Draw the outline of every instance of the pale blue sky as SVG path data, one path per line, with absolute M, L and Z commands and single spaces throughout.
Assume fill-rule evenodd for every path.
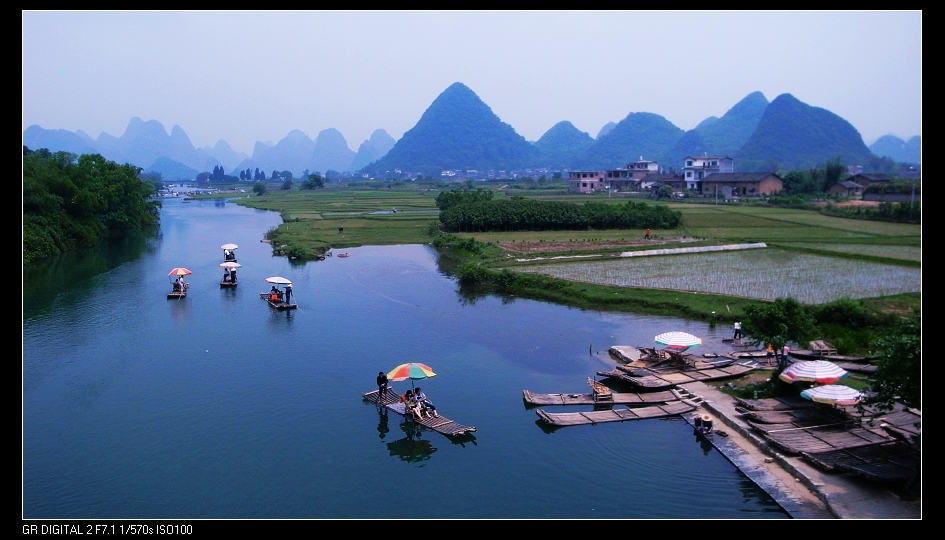
M 708 116 L 719 116 L 747 94 L 759 89 L 769 100 L 788 92 L 807 104 L 827 109 L 849 120 L 868 144 L 885 133 L 905 138 L 921 134 L 921 11 L 825 12 L 117 12 L 26 12 L 22 14 L 23 57 L 22 126 L 85 131 L 95 139 L 102 131 L 120 137 L 132 116 L 182 127 L 196 146 L 211 146 L 222 137 L 238 151 L 251 153 L 256 140 L 276 142 L 296 128 L 313 138 L 326 127 L 340 130 L 353 150 L 378 127 L 399 138 L 414 125 L 435 97 L 455 81 L 468 85 L 501 118 L 529 140 L 535 140 L 554 124 L 565 119 L 594 136 L 606 122 L 622 120 L 630 111 L 660 114 L 681 128 L 690 129 Z

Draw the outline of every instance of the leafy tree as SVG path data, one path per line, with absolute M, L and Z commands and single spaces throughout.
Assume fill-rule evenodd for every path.
M 663 185 L 658 189 L 657 194 L 657 198 L 671 198 L 673 195 L 673 190 L 671 186 L 667 185 Z
M 292 180 L 294 179 L 293 175 L 290 171 L 286 170 L 280 173 L 280 177 L 284 180 Z
M 842 164 L 841 159 L 838 157 L 833 159 L 827 160 L 824 172 L 825 182 L 823 187 L 823 191 L 827 191 L 834 185 L 840 181 L 846 172 L 846 167 Z
M 253 188 L 253 192 L 257 195 L 261 195 L 265 193 L 267 189 L 265 184 L 261 182 L 257 182 L 254 186 Z
M 921 409 L 921 313 L 917 313 L 898 323 L 891 332 L 877 339 L 874 343 L 874 349 L 878 355 L 877 369 L 873 376 L 872 388 L 876 395 L 867 399 L 864 403 L 887 409 L 891 408 L 894 402 L 900 402 L 909 407 Z
M 769 304 L 761 306 L 750 306 L 745 309 L 746 315 L 743 326 L 744 333 L 749 336 L 752 345 L 771 344 L 777 352 L 788 342 L 801 342 L 810 337 L 814 330 L 814 319 L 804 306 L 792 298 L 780 298 Z
M 288 178 L 283 181 L 282 188 L 282 190 L 291 190 L 293 185 L 293 180 L 290 178 Z
M 324 183 L 323 179 L 320 174 L 316 173 L 312 173 L 307 175 L 307 179 L 303 181 L 300 185 L 300 189 L 310 190 L 323 187 Z
M 205 185 L 209 184 L 211 175 L 207 172 L 201 172 L 196 176 L 195 183 L 198 185 Z
M 275 181 L 279 180 L 281 175 L 279 171 L 275 170 L 273 170 L 270 179 L 271 177 L 271 180 Z

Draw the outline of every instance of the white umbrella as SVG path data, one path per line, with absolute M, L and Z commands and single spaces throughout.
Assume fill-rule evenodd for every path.
M 665 346 L 671 349 L 681 350 L 685 350 L 691 347 L 702 344 L 702 339 L 688 333 L 675 331 L 673 332 L 666 332 L 656 336 L 654 339 L 657 343 Z
M 292 285 L 292 282 L 286 278 L 277 276 L 265 278 L 264 282 L 282 285 Z
M 804 361 L 796 362 L 784 370 L 778 377 L 785 382 L 792 383 L 798 381 L 813 382 L 824 384 L 831 384 L 848 375 L 848 372 L 844 370 L 832 362 L 820 360 L 813 361 Z
M 228 250 L 233 250 L 238 248 L 238 245 L 230 243 L 221 246 L 221 249 Z
M 822 403 L 841 405 L 853 405 L 857 403 L 864 397 L 862 393 L 852 388 L 842 385 L 830 384 L 811 388 L 800 392 L 803 398 Z
M 221 267 L 230 269 L 237 268 L 241 267 L 242 265 L 236 262 L 229 261 L 229 262 L 220 263 L 219 266 Z

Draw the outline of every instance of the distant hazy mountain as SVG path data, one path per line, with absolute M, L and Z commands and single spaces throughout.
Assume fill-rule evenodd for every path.
M 609 122 L 603 126 L 600 130 L 596 138 L 598 140 L 600 139 L 609 133 L 615 128 L 617 124 L 613 122 Z
M 268 178 L 273 170 L 281 171 L 286 170 L 290 171 L 295 175 L 301 175 L 304 169 L 310 168 L 310 164 L 316 143 L 300 130 L 292 130 L 287 136 L 271 147 L 261 142 L 256 143 L 251 159 L 260 169 L 265 171 Z
M 623 167 L 640 159 L 657 159 L 683 136 L 684 131 L 659 115 L 644 112 L 631 113 L 609 132 L 588 148 L 578 161 L 578 167 L 600 169 Z
M 392 149 L 396 142 L 384 129 L 377 129 L 372 134 L 370 139 L 364 141 L 360 146 L 356 156 L 350 165 L 350 170 L 355 171 L 359 170 L 383 157 Z
M 414 127 L 405 134 L 385 156 L 363 171 L 368 172 L 380 172 L 397 169 L 419 171 L 441 168 L 448 169 L 510 169 L 528 166 L 538 157 L 538 150 L 531 145 L 509 125 L 502 122 L 474 92 L 457 81 L 436 98 Z
M 53 152 L 61 151 L 74 153 L 78 155 L 87 154 L 94 154 L 98 152 L 90 143 L 77 134 L 69 131 L 60 129 L 52 130 L 48 130 L 36 125 L 32 125 L 24 131 L 23 138 L 23 144 L 33 150 L 45 148 Z
M 769 103 L 762 93 L 756 91 L 743 98 L 720 118 L 709 117 L 679 139 L 673 147 L 660 156 L 661 165 L 678 169 L 682 167 L 684 157 L 704 154 L 733 156 L 745 143 L 755 130 Z
M 843 163 L 848 165 L 868 163 L 872 156 L 858 131 L 848 122 L 830 111 L 805 104 L 789 94 L 782 94 L 769 104 L 761 118 L 755 131 L 734 157 L 736 171 L 747 172 L 761 172 L 777 169 L 805 169 L 824 164 L 827 160 L 839 157 Z
M 307 166 L 308 170 L 324 172 L 328 170 L 343 172 L 350 170 L 350 166 L 356 155 L 354 151 L 350 150 L 344 137 L 339 131 L 333 128 L 329 128 L 320 132 L 314 144 L 314 148 Z
M 151 166 L 146 168 L 144 172 L 155 172 L 160 173 L 163 180 L 168 181 L 180 181 L 193 180 L 200 171 L 196 170 L 178 162 L 162 156 L 157 159 Z
M 878 156 L 890 158 L 897 162 L 902 163 L 920 164 L 921 156 L 921 136 L 914 136 L 907 142 L 893 135 L 885 135 L 872 144 L 869 148 L 872 153 Z
M 583 152 L 593 145 L 595 141 L 588 133 L 580 131 L 570 121 L 563 121 L 556 124 L 545 133 L 534 145 L 540 155 L 537 164 L 542 167 L 562 168 L 570 166 Z
M 236 153 L 226 141 L 219 139 L 214 147 L 204 147 L 199 150 L 205 152 L 220 163 L 226 170 L 234 169 L 242 161 L 250 157 L 243 152 Z M 208 169 L 202 170 L 213 170 L 212 166 Z

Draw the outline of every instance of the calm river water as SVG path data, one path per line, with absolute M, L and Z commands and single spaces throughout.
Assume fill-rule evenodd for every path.
M 523 404 L 522 391 L 586 393 L 586 377 L 614 365 L 605 352 L 613 344 L 651 345 L 654 335 L 673 329 L 703 336 L 703 351 L 722 351 L 721 339 L 730 329 L 680 319 L 584 311 L 534 301 L 486 296 L 473 301 L 459 296 L 457 283 L 440 270 L 436 251 L 419 245 L 346 249 L 350 256 L 297 265 L 277 256 L 259 239 L 280 221 L 278 215 L 220 202 L 165 201 L 160 235 L 45 264 L 25 275 L 23 338 L 23 515 L 35 518 L 786 518 L 781 508 L 714 449 L 702 447 L 682 419 L 649 420 L 547 430 Z M 443 415 L 479 429 L 475 436 L 455 441 L 425 429 L 417 433 L 396 414 L 384 415 L 359 396 L 374 387 L 376 373 L 413 360 L 430 365 L 438 375 L 420 384 Z M 291 278 L 299 310 L 277 313 L 258 297 L 267 276 Z M 220 290 L 222 243 L 238 243 L 240 287 Z M 179 265 L 193 270 L 188 298 L 167 301 L 169 270 Z M 399 392 L 411 386 L 404 381 L 393 385 Z

